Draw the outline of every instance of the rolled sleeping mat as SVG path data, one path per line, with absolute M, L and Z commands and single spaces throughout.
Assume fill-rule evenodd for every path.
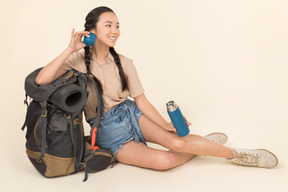
M 52 103 L 63 110 L 67 112 L 73 112 L 81 110 L 84 106 L 86 102 L 87 98 L 86 90 L 75 84 L 69 84 L 67 85 L 62 87 L 57 90 L 49 97 L 48 101 Z

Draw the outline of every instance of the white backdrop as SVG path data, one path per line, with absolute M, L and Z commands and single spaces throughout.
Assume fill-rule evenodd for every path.
M 1 77 L 0 144 L 2 154 L 0 162 L 4 168 L 3 178 L 11 179 L 21 173 L 22 180 L 32 168 L 25 155 L 24 134 L 20 129 L 24 120 L 26 109 L 23 104 L 24 96 L 24 79 L 31 71 L 48 63 L 64 50 L 69 44 L 72 27 L 82 31 L 86 14 L 95 7 L 104 5 L 113 9 L 117 15 L 120 22 L 121 36 L 115 48 L 120 53 L 133 59 L 148 98 L 164 117 L 168 120 L 165 104 L 170 100 L 174 100 L 180 107 L 185 116 L 192 122 L 191 132 L 202 135 L 214 131 L 219 131 L 227 133 L 232 141 L 231 145 L 253 148 L 267 148 L 273 151 L 278 155 L 280 163 L 278 168 L 270 172 L 274 174 L 274 183 L 262 189 L 284 190 L 284 185 L 278 184 L 276 178 L 287 171 L 287 156 L 288 112 L 287 67 L 288 59 L 287 55 L 288 47 L 288 1 L 280 0 L 184 0 L 120 0 L 84 0 L 80 1 L 68 0 L 59 1 L 55 0 L 46 1 L 36 0 L 8 0 L 0 2 L 0 22 L 1 44 L 0 49 Z M 48 185 L 51 180 L 40 180 Z M 21 185 L 10 185 L 21 190 Z

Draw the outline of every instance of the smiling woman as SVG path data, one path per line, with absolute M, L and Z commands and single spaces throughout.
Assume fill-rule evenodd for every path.
M 187 162 L 196 155 L 201 155 L 219 157 L 233 160 L 236 164 L 269 168 L 277 166 L 278 161 L 276 156 L 267 150 L 231 149 L 223 145 L 228 139 L 226 135 L 222 133 L 215 133 L 207 135 L 206 137 L 190 134 L 184 137 L 180 137 L 176 134 L 176 130 L 171 123 L 167 122 L 147 99 L 143 88 L 135 67 L 131 59 L 117 53 L 114 48 L 120 35 L 119 22 L 115 13 L 109 7 L 97 7 L 87 14 L 85 26 L 85 30 L 76 32 L 72 30 L 70 45 L 57 57 L 43 68 L 35 80 L 38 85 L 49 84 L 68 70 L 73 69 L 92 75 L 100 86 L 104 103 L 104 113 L 100 125 L 97 130 L 96 142 L 101 148 L 110 149 L 117 158 L 119 162 L 126 164 L 153 169 L 162 170 L 170 169 L 181 165 Z M 97 99 L 95 95 L 89 95 L 87 102 L 84 109 L 87 122 L 92 126 L 96 116 Z M 83 36 L 89 37 L 90 32 L 96 35 L 95 44 L 91 47 L 86 46 L 81 40 Z M 146 145 L 146 141 L 162 145 L 170 151 L 154 149 Z M 88 84 L 88 92 L 93 93 L 90 89 Z M 84 48 L 85 52 L 79 51 Z M 132 97 L 134 101 L 127 98 Z M 186 120 L 188 126 L 191 124 Z
M 86 16 L 85 30 L 91 32 L 95 34 L 97 38 L 96 45 L 92 47 L 92 54 L 90 48 L 91 47 L 85 47 L 85 62 L 87 69 L 87 73 L 91 74 L 90 67 L 90 61 L 92 56 L 94 58 L 101 64 L 106 62 L 106 57 L 101 57 L 98 51 L 97 53 L 96 47 L 99 47 L 99 51 L 101 46 L 106 48 L 103 52 L 107 53 L 107 47 L 109 47 L 109 51 L 113 56 L 116 64 L 119 70 L 119 74 L 121 79 L 122 87 L 123 91 L 127 89 L 127 84 L 119 56 L 116 52 L 114 48 L 116 42 L 120 35 L 119 22 L 117 17 L 114 12 L 110 8 L 104 7 L 99 7 L 94 9 Z M 99 85 L 102 91 L 102 86 L 96 76 L 94 76 Z

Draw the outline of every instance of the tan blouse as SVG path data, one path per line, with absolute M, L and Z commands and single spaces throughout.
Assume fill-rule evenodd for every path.
M 117 65 L 115 64 L 113 56 L 109 53 L 106 59 L 107 63 L 99 65 L 94 58 L 91 59 L 91 63 L 90 68 L 92 74 L 97 77 L 100 82 L 102 83 L 103 91 L 104 113 L 107 112 L 117 105 L 126 100 L 128 96 L 135 97 L 145 92 L 144 91 L 137 72 L 132 60 L 124 56 L 119 54 L 119 55 L 124 73 L 125 73 L 128 85 L 128 90 L 122 91 L 122 86 Z M 84 54 L 85 56 L 84 50 L 75 52 L 69 56 L 69 57 L 62 66 L 61 68 L 65 70 L 75 69 L 81 72 L 85 73 L 87 72 L 85 63 Z M 89 96 L 86 104 L 84 110 L 85 115 L 87 120 L 91 119 L 96 117 L 96 113 L 97 101 L 95 92 L 92 83 L 88 83 Z

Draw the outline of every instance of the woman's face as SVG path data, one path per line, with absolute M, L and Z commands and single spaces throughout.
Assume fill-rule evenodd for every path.
M 105 12 L 100 15 L 99 20 L 96 25 L 96 29 L 93 29 L 91 32 L 95 33 L 96 37 L 96 43 L 104 44 L 110 47 L 114 47 L 118 38 L 119 38 L 120 34 L 119 26 L 119 22 L 117 17 L 114 13 L 110 12 Z

